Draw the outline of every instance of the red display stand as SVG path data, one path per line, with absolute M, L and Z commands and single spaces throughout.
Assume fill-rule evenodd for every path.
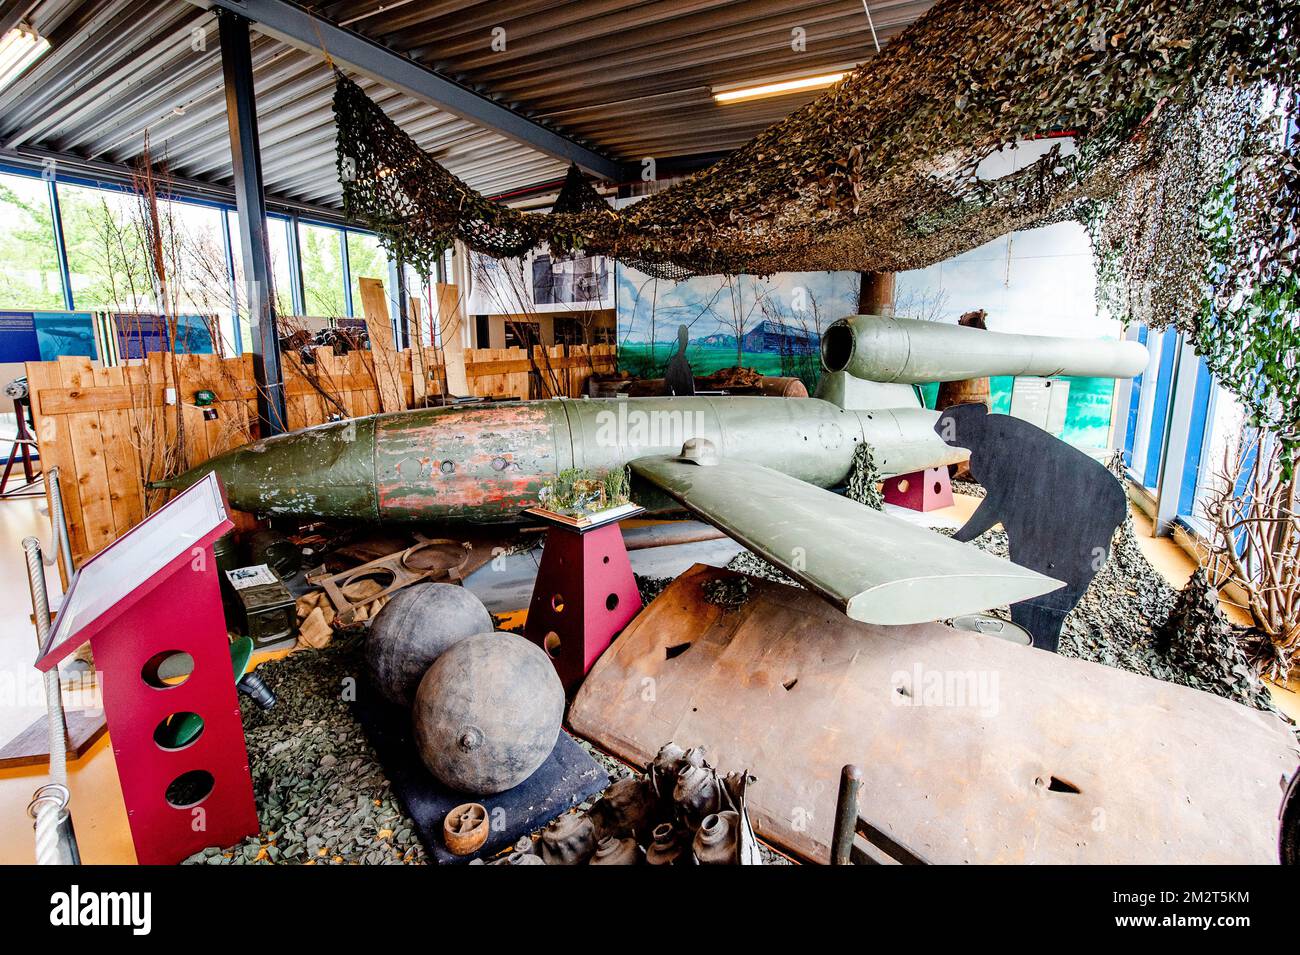
M 954 503 L 948 466 L 940 466 L 889 478 L 885 481 L 883 487 L 884 500 L 888 503 L 924 512 L 950 506 Z
M 568 524 L 539 508 L 527 512 L 547 522 L 549 526 L 525 626 L 525 636 L 550 653 L 567 693 L 575 690 L 602 652 L 643 607 L 617 521 L 643 512 L 639 508 L 582 527 Z
M 213 549 L 214 541 L 232 528 L 219 479 L 213 473 L 182 493 L 76 571 L 48 642 L 35 666 L 47 672 L 89 638 L 101 682 L 105 715 L 138 863 L 171 865 L 208 846 L 233 844 L 259 829 Z M 196 714 L 202 726 L 177 748 L 164 748 L 177 719 L 194 726 Z

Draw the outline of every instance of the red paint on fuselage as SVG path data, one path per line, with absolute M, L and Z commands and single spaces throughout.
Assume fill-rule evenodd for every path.
M 532 505 L 543 482 L 568 465 L 559 458 L 562 450 L 568 458 L 567 423 L 562 411 L 544 403 L 521 403 L 472 408 L 449 409 L 449 413 L 380 421 L 376 431 L 375 467 L 380 515 L 385 518 L 474 516 L 478 519 L 507 518 Z

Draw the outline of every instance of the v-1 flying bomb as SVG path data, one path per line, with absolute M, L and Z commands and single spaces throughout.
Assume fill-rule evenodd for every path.
M 822 336 L 823 378 L 815 398 L 701 396 L 598 400 L 559 399 L 412 410 L 331 423 L 261 440 L 214 458 L 164 486 L 185 487 L 213 469 L 222 476 L 232 506 L 249 512 L 377 521 L 470 522 L 513 521 L 537 502 L 541 485 L 569 467 L 605 470 L 631 466 L 637 499 L 651 511 L 681 507 L 694 511 L 861 621 L 886 624 L 923 622 L 995 607 L 1052 591 L 1059 582 L 826 491 L 846 481 L 858 446 L 867 443 L 884 476 L 961 462 L 969 452 L 946 444 L 934 431 L 939 414 L 923 408 L 913 384 L 994 374 L 1132 376 L 1146 367 L 1146 350 L 1139 344 L 1004 334 L 906 319 L 854 316 L 833 323 Z M 686 441 L 705 453 L 682 455 Z

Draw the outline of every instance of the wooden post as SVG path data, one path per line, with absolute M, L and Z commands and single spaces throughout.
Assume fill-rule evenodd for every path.
M 410 315 L 413 333 L 410 346 L 413 394 L 413 407 L 423 407 L 427 405 L 428 379 L 425 363 L 421 310 L 418 298 L 411 298 L 410 303 Z
M 861 272 L 858 310 L 858 314 L 892 316 L 895 302 L 895 272 Z
M 400 370 L 392 335 L 392 326 L 389 319 L 388 302 L 382 280 L 360 276 L 358 280 L 378 386 L 381 411 L 390 412 L 405 410 Z
M 455 284 L 437 283 L 436 288 L 438 307 L 438 316 L 447 396 L 465 396 L 470 394 L 465 365 L 463 338 L 464 317 L 460 307 L 459 289 Z

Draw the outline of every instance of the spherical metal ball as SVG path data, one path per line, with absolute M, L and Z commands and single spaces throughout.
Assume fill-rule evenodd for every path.
M 558 739 L 565 701 L 563 686 L 547 653 L 521 636 L 499 632 L 478 634 L 460 641 L 438 657 L 421 680 L 416 695 L 413 716 L 416 744 L 426 766 L 439 781 L 453 789 L 477 795 L 489 795 L 513 788 L 531 776 L 548 758 Z
M 434 660 L 451 646 L 468 636 L 492 630 L 491 616 L 477 597 L 463 587 L 444 583 L 421 583 L 397 592 L 372 622 L 365 650 L 367 664 L 373 683 L 382 695 L 391 702 L 407 708 L 411 706 L 420 680 Z

